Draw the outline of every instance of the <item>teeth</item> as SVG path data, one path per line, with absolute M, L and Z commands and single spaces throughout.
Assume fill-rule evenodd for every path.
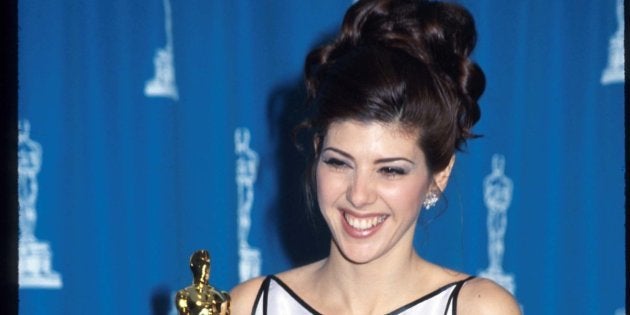
M 363 219 L 350 216 L 348 213 L 345 213 L 344 216 L 349 225 L 356 229 L 363 230 L 365 230 L 373 227 L 381 223 L 385 220 L 386 216 L 387 215 L 383 215 L 378 217 L 367 218 Z

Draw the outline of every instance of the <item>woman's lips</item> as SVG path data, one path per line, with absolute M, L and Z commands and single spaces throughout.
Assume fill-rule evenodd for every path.
M 350 235 L 354 237 L 361 238 L 365 238 L 370 236 L 373 234 L 381 227 L 388 217 L 388 215 L 381 214 L 365 215 L 358 216 L 346 210 L 341 211 L 343 225 L 346 232 Z

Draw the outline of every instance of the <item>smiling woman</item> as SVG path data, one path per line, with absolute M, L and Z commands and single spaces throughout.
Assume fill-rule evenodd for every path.
M 232 305 L 234 314 L 486 314 L 519 314 L 517 304 L 509 293 L 489 280 L 477 278 L 430 263 L 419 256 L 412 244 L 420 210 L 434 205 L 447 184 L 457 151 L 474 135 L 470 129 L 481 117 L 477 101 L 486 86 L 483 71 L 468 58 L 475 45 L 476 35 L 473 19 L 466 9 L 454 4 L 412 0 L 367 0 L 357 2 L 346 13 L 340 33 L 333 42 L 311 52 L 306 58 L 305 73 L 308 94 L 307 103 L 314 111 L 299 127 L 313 133 L 314 152 L 306 185 L 308 200 L 315 200 L 331 232 L 332 238 L 329 256 L 323 260 L 273 276 L 251 280 L 236 287 L 232 292 Z
M 335 240 L 334 250 L 354 263 L 366 263 L 397 252 L 409 252 L 422 202 L 429 189 L 442 189 L 446 181 L 441 179 L 441 187 L 433 187 L 422 151 L 416 144 L 416 136 L 408 135 L 401 132 L 397 124 L 387 125 L 374 122 L 365 123 L 352 120 L 348 120 L 330 125 L 317 166 L 317 184 L 318 204 Z M 446 179 L 447 175 L 439 178 Z

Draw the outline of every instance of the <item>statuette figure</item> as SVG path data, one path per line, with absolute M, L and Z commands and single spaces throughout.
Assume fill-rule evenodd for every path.
M 190 286 L 177 292 L 175 299 L 176 307 L 180 315 L 229 315 L 230 298 L 227 292 L 217 290 L 208 283 L 210 275 L 210 257 L 208 251 L 204 250 L 200 250 L 193 253 L 190 259 L 190 267 L 193 274 L 193 284 Z

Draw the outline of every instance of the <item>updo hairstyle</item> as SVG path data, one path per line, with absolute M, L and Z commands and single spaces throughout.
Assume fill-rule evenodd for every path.
M 364 0 L 356 3 L 347 11 L 339 34 L 333 42 L 313 50 L 308 55 L 305 62 L 305 81 L 307 92 L 306 102 L 312 114 L 300 125 L 310 131 L 319 144 L 310 163 L 310 182 L 306 190 L 313 188 L 315 165 L 327 130 L 331 123 L 350 119 L 365 122 L 398 123 L 406 131 L 418 133 L 418 145 L 425 155 L 428 168 L 432 173 L 444 170 L 456 150 L 461 150 L 467 139 L 478 137 L 470 130 L 480 117 L 480 110 L 477 102 L 485 87 L 485 77 L 480 67 L 469 58 L 476 42 L 476 32 L 472 15 L 464 8 L 455 4 L 414 0 Z

